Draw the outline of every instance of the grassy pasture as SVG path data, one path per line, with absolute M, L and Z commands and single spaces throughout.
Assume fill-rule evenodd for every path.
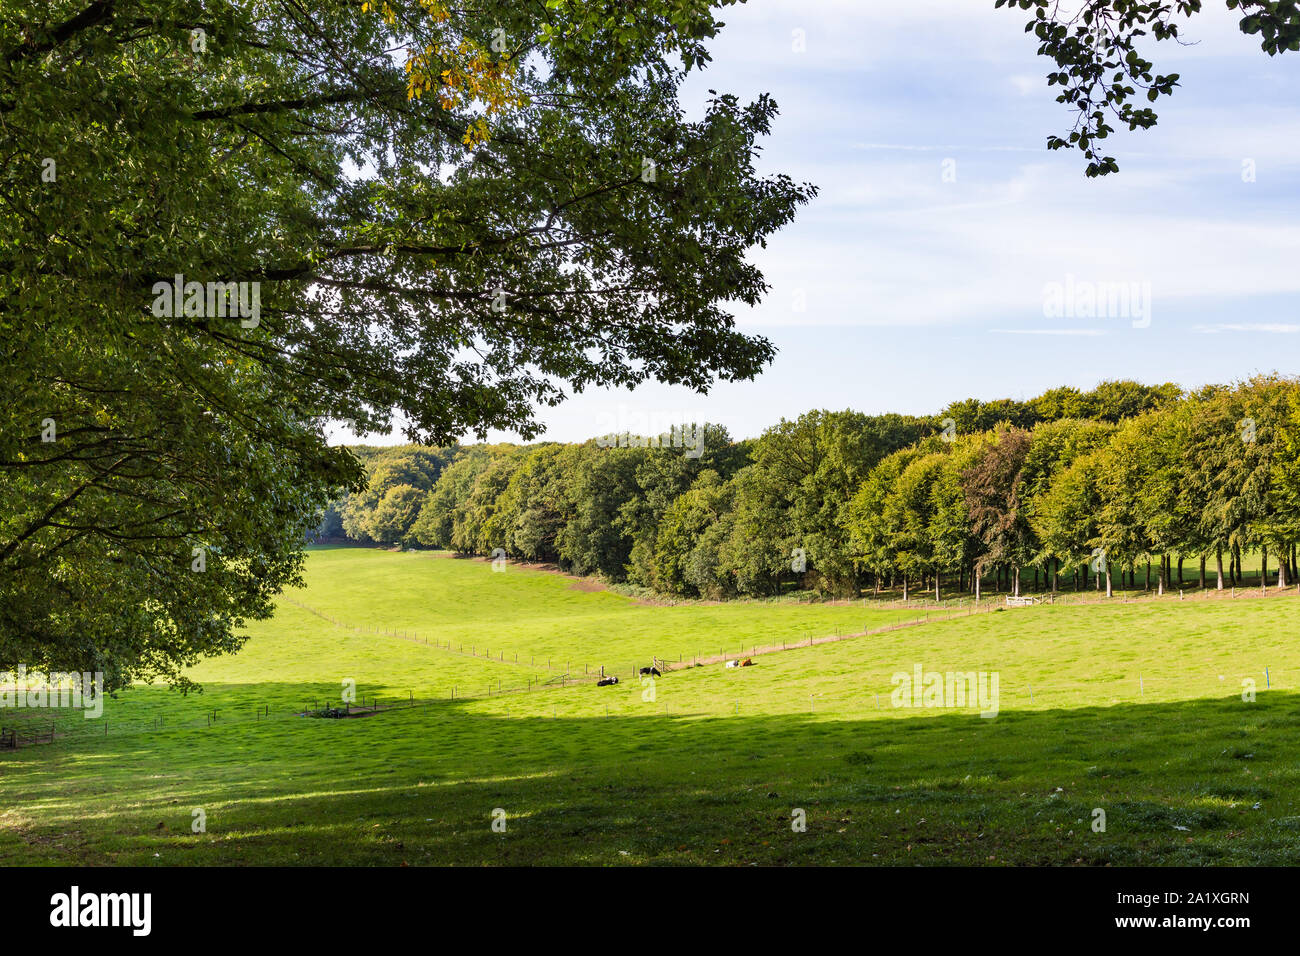
M 185 698 L 163 688 L 138 687 L 108 702 L 102 721 L 60 718 L 66 737 L 0 755 L 0 863 L 636 864 L 641 863 L 1300 864 L 1300 598 L 1036 607 L 952 619 L 760 656 L 754 668 L 692 667 L 668 673 L 650 687 L 626 678 L 618 687 L 571 686 L 487 694 L 494 679 L 506 690 L 554 675 L 524 658 L 581 647 L 592 664 L 705 652 L 810 632 L 827 634 L 916 617 L 915 611 L 786 603 L 650 606 L 611 593 L 580 591 L 564 576 L 415 554 L 323 549 L 309 559 L 308 589 L 290 596 L 341 621 L 469 644 L 490 633 L 494 661 L 329 623 L 293 604 L 255 627 L 243 652 L 195 668 L 205 692 Z M 920 664 L 925 671 L 991 671 L 1000 675 L 999 715 L 991 720 L 967 709 L 890 707 L 891 676 Z M 310 699 L 336 699 L 342 678 L 355 678 L 360 695 L 423 702 L 348 721 L 296 717 Z M 191 833 L 191 810 L 206 811 L 207 833 Z M 507 815 L 504 835 L 489 827 L 496 807 Z M 1106 832 L 1091 830 L 1094 808 L 1106 811 Z M 1256 701 L 1242 701 L 1242 680 L 1256 681 Z M 806 813 L 806 833 L 790 827 L 796 808 Z
M 719 603 L 642 604 L 612 592 L 583 590 L 582 584 L 566 575 L 537 573 L 511 565 L 497 574 L 486 561 L 449 558 L 443 554 L 330 548 L 314 552 L 305 576 L 308 588 L 294 596 L 346 625 L 372 626 L 451 643 L 453 648 L 505 656 L 579 674 L 605 667 L 624 674 L 633 666 L 647 664 L 651 655 L 673 660 L 738 653 L 759 645 L 868 630 L 915 619 L 925 611 L 889 608 L 862 601 L 827 604 L 752 601 Z

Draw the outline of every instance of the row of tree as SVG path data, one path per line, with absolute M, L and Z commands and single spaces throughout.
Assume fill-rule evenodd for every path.
M 322 536 L 488 555 L 497 551 L 678 596 L 775 595 L 799 587 L 839 596 L 886 588 L 979 591 L 987 584 L 1017 593 L 1030 572 L 1036 585 L 1111 588 L 1118 573 L 1133 587 L 1143 565 L 1146 586 L 1166 587 L 1187 559 L 1198 560 L 1201 585 L 1210 561 L 1219 587 L 1239 581 L 1242 553 L 1276 558 L 1280 581 L 1294 580 L 1300 494 L 1300 383 L 1274 376 L 1187 394 L 1175 386 L 1109 382 L 1090 392 L 1058 388 L 1028 401 L 958 402 L 932 417 L 815 411 L 771 427 L 758 439 L 733 442 L 724 428 L 705 424 L 698 457 L 647 442 L 515 445 L 357 449 L 370 477 L 368 486 L 331 506 L 318 532 Z

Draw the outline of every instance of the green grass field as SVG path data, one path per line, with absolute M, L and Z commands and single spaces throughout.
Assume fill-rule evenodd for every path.
M 421 553 L 317 548 L 308 559 L 308 588 L 288 595 L 275 619 L 254 625 L 243 651 L 196 667 L 204 692 L 184 697 L 163 687 L 136 687 L 107 702 L 102 719 L 56 715 L 56 740 L 0 753 L 0 863 L 11 864 L 840 864 L 1300 864 L 1300 597 L 1253 598 L 1043 606 L 975 614 L 853 604 L 754 602 L 657 606 L 582 587 L 566 576 Z M 976 709 L 891 707 L 892 674 L 928 671 L 985 671 L 999 675 L 998 716 L 985 720 Z M 347 680 L 380 711 L 344 721 L 306 718 L 302 710 L 338 700 Z M 761 654 L 750 669 L 689 663 L 785 643 L 792 649 Z M 684 664 L 645 687 L 628 673 L 653 655 Z M 0 712 L 4 723 L 38 731 L 51 711 Z M 929 613 L 929 622 L 803 647 L 796 642 L 912 623 Z M 616 687 L 596 688 L 589 675 L 603 665 L 623 678 Z M 190 830 L 195 808 L 206 814 L 206 833 Z M 1091 828 L 1097 808 L 1107 815 L 1104 833 Z M 1256 682 L 1256 700 L 1242 700 L 1245 680 Z M 806 816 L 806 831 L 792 829 L 795 810 Z M 504 813 L 505 833 L 491 827 L 497 809 Z

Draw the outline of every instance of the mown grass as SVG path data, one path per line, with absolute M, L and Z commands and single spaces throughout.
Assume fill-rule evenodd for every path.
M 589 591 L 570 576 L 534 572 L 511 565 L 498 574 L 487 561 L 451 558 L 441 553 L 334 548 L 315 551 L 306 572 L 307 590 L 291 596 L 347 625 L 380 628 L 451 644 L 453 649 L 500 655 L 576 673 L 598 670 L 601 665 L 619 673 L 647 663 L 652 655 L 673 661 L 749 651 L 756 645 L 798 641 L 826 635 L 854 633 L 947 612 L 885 607 L 866 600 L 828 604 L 752 601 L 719 603 L 687 602 L 671 605 L 641 603 L 608 591 Z
M 292 605 L 256 628 L 244 652 L 196 668 L 204 694 L 184 699 L 162 688 L 136 688 L 107 704 L 108 735 L 99 726 L 0 757 L 0 863 L 708 864 L 1211 864 L 1300 862 L 1300 656 L 1294 640 L 1300 599 L 1179 602 L 1175 596 L 1158 603 L 1026 608 L 953 619 L 757 657 L 754 668 L 688 667 L 654 681 L 485 693 L 493 678 L 524 686 L 553 672 L 336 627 Z M 308 590 L 295 598 L 347 621 L 458 638 L 489 630 L 504 651 L 542 652 L 568 633 L 596 660 L 648 656 L 725 629 L 734 644 L 773 633 L 863 628 L 861 606 L 642 606 L 612 594 L 577 591 L 561 576 L 418 555 L 333 550 L 311 555 Z M 974 709 L 904 709 L 890 706 L 891 676 L 919 664 L 927 671 L 997 671 L 1000 714 L 982 719 Z M 309 697 L 337 697 L 344 678 L 356 679 L 361 696 L 428 701 L 347 721 L 296 717 Z M 484 684 L 477 697 L 447 700 L 448 683 Z M 192 810 L 206 812 L 207 833 L 191 833 Z M 806 833 L 790 827 L 794 810 L 806 813 Z M 507 816 L 504 834 L 489 825 L 497 808 Z M 1106 832 L 1091 829 L 1097 808 L 1106 811 Z M 1246 679 L 1258 685 L 1254 703 L 1241 699 Z M 272 704 L 270 717 L 253 718 L 258 702 Z

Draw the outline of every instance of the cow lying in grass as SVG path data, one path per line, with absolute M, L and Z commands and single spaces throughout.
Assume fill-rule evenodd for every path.
M 619 678 L 612 675 L 601 679 L 597 682 L 597 686 L 607 686 L 619 684 Z
M 639 670 L 641 675 L 661 676 L 661 672 L 656 668 L 652 666 L 647 667 L 643 667 Z

